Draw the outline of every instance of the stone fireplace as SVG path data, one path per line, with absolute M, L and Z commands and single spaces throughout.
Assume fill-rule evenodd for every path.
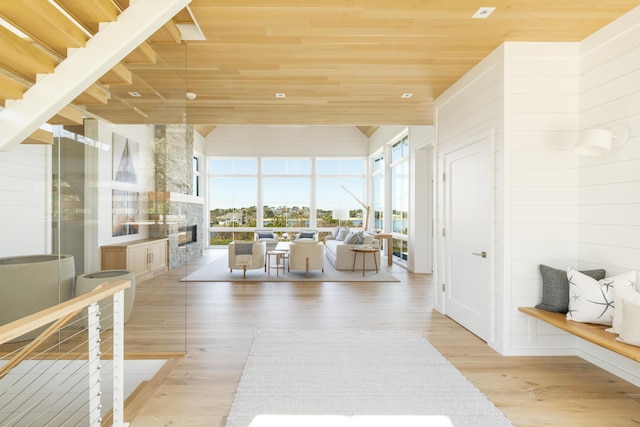
M 149 220 L 156 222 L 149 226 L 149 238 L 169 238 L 169 268 L 173 269 L 203 255 L 204 243 L 204 198 L 192 195 L 193 126 L 185 125 L 155 125 L 155 138 L 156 192 L 149 192 Z

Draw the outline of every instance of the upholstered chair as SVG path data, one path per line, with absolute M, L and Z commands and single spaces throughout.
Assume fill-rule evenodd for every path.
M 258 242 L 263 240 L 266 244 L 266 252 L 273 250 L 275 250 L 278 242 L 278 238 L 276 234 L 275 234 L 273 230 L 267 230 L 255 230 L 254 235 L 254 240 Z
M 314 240 L 295 240 L 289 247 L 289 260 L 288 267 L 289 271 L 294 270 L 302 270 L 306 271 L 306 276 L 308 279 L 310 270 L 322 270 L 324 273 L 324 245 Z
M 228 265 L 231 272 L 235 269 L 243 269 L 243 277 L 246 278 L 246 271 L 250 269 L 255 269 L 264 268 L 266 273 L 266 264 L 265 260 L 266 254 L 266 242 L 262 241 L 258 242 L 250 242 L 234 241 L 229 244 L 228 257 Z
M 294 240 L 318 240 L 318 230 L 313 229 L 310 229 L 306 230 L 302 230 L 298 233 L 295 236 Z

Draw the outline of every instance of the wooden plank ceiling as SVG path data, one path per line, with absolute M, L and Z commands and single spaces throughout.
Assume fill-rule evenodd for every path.
M 497 8 L 487 19 L 471 19 L 480 4 L 474 0 L 439 1 L 429 0 L 193 0 L 189 6 L 94 84 L 59 115 L 51 119 L 52 123 L 77 122 L 81 116 L 74 111 L 115 123 L 192 123 L 205 132 L 218 125 L 357 125 L 366 134 L 380 124 L 433 124 L 433 100 L 504 41 L 579 41 L 638 5 L 637 0 L 497 0 L 486 4 Z M 128 6 L 128 0 L 1 0 L 0 16 L 29 37 L 24 39 L 0 27 L 0 102 L 20 98 L 40 74 L 49 72 L 68 55 L 68 49 L 83 46 L 99 29 L 100 22 L 111 22 Z M 206 40 L 181 40 L 180 25 L 198 26 Z M 186 91 L 197 95 L 193 100 L 186 99 Z

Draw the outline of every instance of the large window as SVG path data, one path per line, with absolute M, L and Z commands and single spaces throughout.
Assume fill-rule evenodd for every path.
M 255 227 L 257 223 L 257 206 L 258 186 L 257 159 L 209 159 L 209 222 L 211 227 L 235 228 L 240 227 Z M 232 233 L 213 233 L 210 238 L 210 244 L 222 244 L 236 238 L 248 238 L 249 235 L 236 235 Z
M 316 163 L 316 215 L 318 227 L 330 227 L 338 224 L 359 227 L 364 227 L 364 210 L 362 206 L 355 198 L 364 201 L 364 161 L 359 159 L 355 160 L 333 159 L 319 159 Z M 348 213 L 348 218 L 332 218 L 334 209 L 346 209 Z
M 409 187 L 409 143 L 408 136 L 404 136 L 398 141 L 393 144 L 391 148 L 392 161 L 390 165 L 391 177 L 391 198 L 392 230 L 394 234 L 394 243 L 393 254 L 401 261 L 406 262 L 408 250 L 407 244 L 408 238 Z
M 262 172 L 263 176 L 262 186 L 263 202 L 263 226 L 272 228 L 277 227 L 310 227 L 311 185 L 311 161 L 307 159 L 264 159 Z
M 384 155 L 380 153 L 373 158 L 373 201 L 372 205 L 374 216 L 374 230 L 384 230 L 384 216 L 385 194 L 385 188 L 384 181 L 385 177 L 384 172 Z
M 208 163 L 210 227 L 211 244 L 224 244 L 235 238 L 252 239 L 252 229 L 261 227 L 279 229 L 327 228 L 338 224 L 363 227 L 364 223 L 364 209 L 356 199 L 365 202 L 365 160 L 337 158 L 318 159 L 310 158 L 249 158 L 221 159 L 211 158 Z M 347 209 L 349 218 L 333 218 L 333 209 Z

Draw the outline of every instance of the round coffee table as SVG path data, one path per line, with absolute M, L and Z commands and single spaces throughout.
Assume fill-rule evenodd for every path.
M 376 271 L 378 274 L 378 267 L 376 253 L 379 252 L 379 248 L 367 247 L 353 247 L 351 251 L 354 251 L 354 259 L 352 271 L 355 271 L 356 260 L 358 253 L 362 253 L 362 272 L 363 278 L 365 275 L 365 268 L 366 254 L 371 253 L 373 257 Z

